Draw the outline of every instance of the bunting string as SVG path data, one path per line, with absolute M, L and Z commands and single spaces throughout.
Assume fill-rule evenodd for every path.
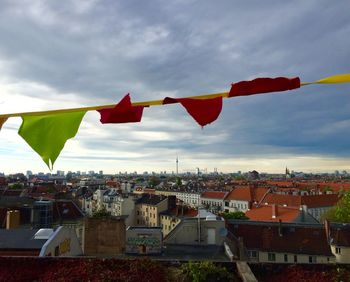
M 109 123 L 141 122 L 144 107 L 158 106 L 176 103 L 180 103 L 198 124 L 202 127 L 215 121 L 220 115 L 222 108 L 222 102 L 223 98 L 227 98 L 267 93 L 273 93 L 297 89 L 303 86 L 315 84 L 331 84 L 350 83 L 350 74 L 338 74 L 312 82 L 301 82 L 299 77 L 289 78 L 284 77 L 268 78 L 259 78 L 249 81 L 241 81 L 232 84 L 229 92 L 216 93 L 180 98 L 173 98 L 167 97 L 161 100 L 155 100 L 131 103 L 130 95 L 128 94 L 117 104 L 44 111 L 0 114 L 0 129 L 7 120 L 11 117 L 22 117 L 22 124 L 18 133 L 40 156 L 51 171 L 55 161 L 63 148 L 67 140 L 74 137 L 86 112 L 95 110 L 99 112 L 101 116 L 100 121 L 102 124 Z

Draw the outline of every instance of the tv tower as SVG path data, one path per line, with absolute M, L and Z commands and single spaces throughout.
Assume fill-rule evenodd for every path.
M 176 158 L 176 175 L 178 175 L 178 155 Z

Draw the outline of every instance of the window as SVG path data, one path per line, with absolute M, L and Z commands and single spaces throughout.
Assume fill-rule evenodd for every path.
M 54 256 L 59 256 L 59 246 L 56 246 L 54 252 Z
M 248 254 L 249 257 L 252 258 L 257 258 L 257 251 L 249 251 Z
M 284 254 L 284 262 L 288 262 L 288 255 L 286 254 Z
M 276 254 L 274 253 L 268 253 L 268 261 L 276 261 Z
M 297 263 L 297 255 L 294 255 L 294 263 Z
M 316 256 L 309 256 L 309 263 L 316 263 Z
M 341 254 L 341 248 L 337 247 L 335 249 L 335 253 L 337 254 Z

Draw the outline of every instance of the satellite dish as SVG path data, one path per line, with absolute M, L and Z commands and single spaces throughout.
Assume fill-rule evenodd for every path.
M 219 231 L 219 235 L 222 237 L 226 237 L 228 233 L 228 230 L 225 228 L 221 228 Z

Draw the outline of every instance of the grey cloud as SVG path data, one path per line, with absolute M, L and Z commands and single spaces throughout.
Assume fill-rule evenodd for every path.
M 328 1 L 297 1 L 291 2 L 271 1 L 251 1 L 247 2 L 227 1 L 172 1 L 168 4 L 161 1 L 28 1 L 26 5 L 13 1 L 0 1 L 2 8 L 0 12 L 0 59 L 10 63 L 4 76 L 13 81 L 30 81 L 49 86 L 61 95 L 74 93 L 86 104 L 117 102 L 126 92 L 131 92 L 133 100 L 154 99 L 163 98 L 165 93 L 170 96 L 183 96 L 225 91 L 229 90 L 231 82 L 263 76 L 300 76 L 303 81 L 310 81 L 338 73 L 348 73 L 350 60 L 348 54 L 350 48 L 348 11 L 350 7 L 349 1 L 337 1 L 336 5 Z M 103 127 L 103 136 L 89 136 L 89 129 L 82 126 L 77 139 L 82 147 L 88 150 L 98 149 L 102 152 L 134 151 L 142 147 L 147 156 L 157 158 L 157 153 L 166 155 L 178 152 L 200 158 L 210 153 L 211 158 L 291 156 L 313 155 L 349 156 L 349 124 L 350 116 L 349 85 L 323 85 L 306 87 L 286 93 L 259 95 L 225 100 L 222 114 L 217 121 L 201 130 L 180 106 L 152 107 L 144 111 L 144 121 L 138 125 L 108 125 Z M 28 92 L 30 96 L 54 100 L 54 97 L 43 97 L 37 92 Z M 154 140 L 147 139 L 141 132 L 154 133 Z

